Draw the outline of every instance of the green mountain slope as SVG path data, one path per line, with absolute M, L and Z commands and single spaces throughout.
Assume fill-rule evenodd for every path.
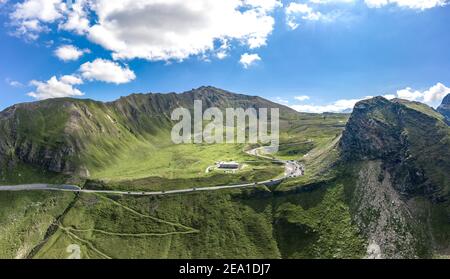
M 106 197 L 102 196 L 82 195 L 61 223 L 60 228 L 34 257 L 39 258 L 67 258 L 66 246 L 74 243 L 80 245 L 83 258 L 354 258 L 363 257 L 365 250 L 364 240 L 357 235 L 357 229 L 352 225 L 348 207 L 343 202 L 343 188 L 339 184 L 310 193 L 279 195 L 262 188 L 251 190 L 239 190 L 148 198 Z
M 0 113 L 0 143 L 3 162 L 3 183 L 27 183 L 27 179 L 60 182 L 83 174 L 102 181 L 89 181 L 88 186 L 115 189 L 149 189 L 180 188 L 249 179 L 260 179 L 277 174 L 277 169 L 263 162 L 249 163 L 251 171 L 232 178 L 205 174 L 203 169 L 217 158 L 251 160 L 243 151 L 244 145 L 172 145 L 168 137 L 171 129 L 170 111 L 180 105 L 192 109 L 193 100 L 202 99 L 207 104 L 221 107 L 279 107 L 281 112 L 281 147 L 275 157 L 299 160 L 306 166 L 306 175 L 275 186 L 152 197 L 131 197 L 96 194 L 64 195 L 53 193 L 38 195 L 27 193 L 0 193 L 0 198 L 8 202 L 0 207 L 0 213 L 7 220 L 19 220 L 1 224 L 6 237 L 0 239 L 0 246 L 6 251 L 2 257 L 66 258 L 69 244 L 80 245 L 82 258 L 411 258 L 448 257 L 450 238 L 449 190 L 450 186 L 450 130 L 442 115 L 423 104 L 401 100 L 389 101 L 380 97 L 358 102 L 351 116 L 338 114 L 302 114 L 260 98 L 234 94 L 211 87 L 204 87 L 182 94 L 135 94 L 110 103 L 103 103 L 86 100 L 61 99 L 14 106 Z M 31 225 L 38 229 L 33 235 L 26 231 Z M 30 204 L 42 203 L 43 213 Z
M 0 113 L 0 162 L 11 169 L 20 163 L 27 164 L 50 171 L 87 177 L 112 165 L 125 161 L 130 165 L 132 160 L 143 155 L 160 157 L 157 152 L 163 148 L 171 148 L 170 132 L 173 124 L 170 119 L 171 112 L 177 107 L 193 108 L 194 100 L 203 100 L 204 109 L 213 106 L 223 109 L 228 107 L 257 108 L 279 108 L 283 123 L 299 117 L 298 113 L 288 108 L 268 101 L 261 98 L 235 94 L 211 87 L 201 87 L 201 88 L 180 94 L 134 94 L 109 103 L 102 103 L 89 100 L 67 99 L 55 99 L 38 102 L 15 105 Z M 143 164 L 151 158 L 147 158 L 135 164 Z

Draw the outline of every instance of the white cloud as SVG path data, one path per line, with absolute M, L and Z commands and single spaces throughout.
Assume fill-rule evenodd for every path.
M 333 112 L 336 113 L 349 112 L 352 110 L 356 103 L 362 100 L 372 98 L 372 96 L 368 96 L 361 99 L 345 99 L 339 100 L 330 104 L 324 105 L 295 105 L 289 106 L 292 108 L 300 112 L 315 113 Z
M 13 25 L 16 26 L 16 31 L 13 33 L 18 36 L 24 36 L 25 38 L 33 40 L 37 38 L 39 33 L 49 30 L 44 24 L 52 23 L 61 18 L 62 17 L 61 10 L 61 0 L 27 0 L 20 3 L 16 3 L 14 6 L 14 11 L 9 15 Z
M 386 94 L 388 95 L 383 95 L 383 97 L 389 100 L 391 100 L 397 98 L 397 96 L 393 94 Z
M 83 84 L 83 80 L 79 77 L 74 75 L 65 75 L 60 78 L 61 82 L 72 85 L 78 85 Z
M 113 3 L 109 0 L 98 0 L 94 9 L 98 17 L 98 23 L 89 29 L 89 38 L 112 52 L 115 59 L 123 59 L 141 58 L 151 60 L 182 60 L 192 55 L 196 55 L 214 50 L 214 41 L 226 39 L 235 39 L 243 43 L 252 49 L 265 45 L 268 35 L 273 31 L 274 19 L 268 13 L 280 2 L 275 0 L 259 1 L 249 1 L 229 0 L 225 1 L 209 0 L 198 0 L 194 2 L 182 0 L 125 0 Z
M 49 80 L 45 82 L 32 80 L 29 84 L 36 87 L 35 91 L 27 93 L 27 95 L 36 99 L 40 100 L 52 98 L 70 97 L 81 96 L 85 95 L 81 91 L 73 87 L 73 85 L 80 84 L 83 82 L 78 78 L 73 76 L 64 76 L 59 79 L 55 76 L 52 76 Z
M 274 19 L 271 14 L 274 9 L 282 6 L 281 0 L 229 0 L 225 1 L 209 0 L 197 0 L 193 1 L 177 0 L 123 0 L 119 1 L 103 0 L 81 0 L 74 2 L 73 9 L 68 9 L 66 4 L 61 0 L 27 0 L 22 4 L 17 4 L 15 12 L 10 16 L 18 23 L 18 33 L 36 38 L 38 34 L 48 28 L 47 24 L 57 22 L 60 29 L 66 30 L 85 35 L 92 41 L 111 51 L 115 59 L 126 59 L 141 58 L 149 60 L 182 60 L 194 55 L 199 55 L 215 51 L 217 41 L 229 40 L 236 41 L 245 45 L 250 49 L 258 48 L 266 44 L 267 39 L 274 27 Z M 219 57 L 224 57 L 224 52 L 220 52 Z M 33 26 L 27 28 L 25 23 Z
M 364 0 L 365 4 L 370 8 L 379 8 L 388 4 L 390 2 L 387 0 Z
M 310 99 L 310 97 L 305 95 L 301 95 L 303 96 L 296 96 L 293 98 L 299 101 L 305 101 Z
M 280 97 L 274 97 L 276 98 L 271 99 L 275 102 L 279 104 L 285 105 L 289 105 L 289 101 Z
M 9 84 L 13 87 L 22 87 L 23 85 L 23 84 L 17 81 L 11 81 Z
M 61 0 L 27 0 L 23 2 L 15 4 L 15 9 L 11 16 L 13 19 L 22 20 L 38 19 L 44 22 L 53 22 L 63 16 L 60 12 L 62 3 L 61 4 Z
M 320 12 L 315 10 L 307 4 L 291 2 L 285 9 L 286 18 L 287 24 L 293 31 L 299 26 L 299 19 L 311 21 L 316 21 L 321 20 L 327 18 Z
M 127 67 L 122 67 L 119 63 L 107 60 L 101 59 L 97 59 L 92 62 L 88 62 L 81 65 L 80 70 L 82 77 L 90 81 L 94 80 L 117 84 L 128 83 L 136 78 L 135 73 Z
M 8 78 L 4 80 L 6 81 L 5 82 L 12 87 L 19 88 L 24 86 L 21 82 L 14 80 L 12 80 Z
M 286 105 L 295 110 L 300 112 L 311 113 L 322 113 L 326 112 L 337 113 L 346 113 L 351 112 L 356 103 L 362 100 L 369 99 L 373 96 L 367 96 L 360 99 L 342 99 L 329 104 L 322 105 L 308 104 L 300 104 L 290 105 L 290 102 L 288 100 L 278 97 L 274 98 L 273 101 L 280 104 Z M 293 98 L 298 101 L 302 102 L 312 99 L 306 95 L 296 96 Z
M 357 1 L 355 0 L 309 0 L 310 3 L 317 4 L 325 4 L 323 5 L 330 4 L 347 4 L 354 3 Z
M 423 93 L 419 91 L 415 91 L 413 90 L 409 87 L 397 91 L 397 97 L 399 98 L 408 100 L 413 101 L 418 101 L 423 98 Z
M 261 61 L 261 59 L 259 55 L 257 54 L 250 54 L 246 53 L 242 55 L 240 59 L 240 62 L 245 69 L 249 68 L 251 66 L 258 61 Z
M 223 51 L 220 51 L 216 53 L 216 57 L 221 60 L 227 57 L 228 56 L 227 52 Z
M 88 8 L 90 7 L 90 0 L 77 0 L 72 2 L 71 8 L 66 10 L 66 16 L 64 21 L 60 22 L 59 28 L 68 31 L 72 31 L 80 35 L 85 34 L 88 32 L 90 25 L 90 21 L 88 17 L 88 12 L 89 12 Z
M 424 91 L 414 90 L 409 87 L 397 91 L 396 94 L 387 94 L 382 96 L 390 100 L 396 98 L 404 99 L 412 101 L 417 101 L 436 106 L 440 104 L 445 96 L 450 93 L 450 89 L 441 83 L 437 83 L 437 84 Z M 290 107 L 300 112 L 315 113 L 333 112 L 338 113 L 351 111 L 357 102 L 372 98 L 372 96 L 367 96 L 360 99 L 344 99 L 336 101 L 330 104 L 322 105 L 307 104 L 297 105 L 290 105 Z M 300 98 L 295 97 L 296 100 L 302 101 L 302 99 L 307 100 L 301 97 L 308 97 L 306 96 L 300 96 Z
M 65 75 L 59 78 L 55 76 L 51 77 L 47 82 L 32 80 L 29 85 L 37 87 L 34 91 L 28 93 L 27 95 L 36 99 L 40 100 L 52 98 L 83 96 L 85 94 L 73 86 L 85 83 L 82 78 L 93 82 L 94 80 L 117 84 L 126 83 L 135 79 L 135 74 L 127 67 L 122 67 L 119 63 L 107 60 L 97 59 L 92 62 L 89 62 L 82 65 L 79 70 L 81 77 L 76 75 Z
M 78 60 L 84 53 L 88 53 L 90 51 L 88 50 L 82 50 L 72 45 L 63 45 L 61 46 L 55 50 L 55 55 L 60 59 L 64 61 L 71 61 Z
M 244 4 L 248 5 L 255 8 L 260 9 L 265 12 L 270 11 L 278 7 L 282 7 L 283 5 L 281 1 L 275 0 L 244 0 Z
M 422 10 L 428 9 L 436 7 L 441 7 L 446 5 L 448 1 L 446 0 L 365 0 L 366 5 L 371 8 L 379 8 L 390 4 L 399 6 L 400 7 L 413 9 Z
M 450 88 L 446 87 L 443 83 L 437 83 L 437 84 L 424 91 L 414 90 L 412 88 L 408 87 L 404 89 L 398 90 L 395 96 L 398 98 L 413 101 L 417 101 L 425 103 L 431 105 L 438 105 L 447 94 L 450 94 Z M 392 96 L 391 94 L 387 96 Z
M 81 35 L 87 32 L 90 26 L 90 22 L 88 16 L 88 7 L 95 4 L 95 0 L 72 0 L 72 6 L 69 8 L 66 0 L 27 0 L 14 4 L 14 11 L 10 14 L 10 18 L 12 21 L 12 25 L 16 27 L 16 29 L 13 33 L 18 36 L 22 36 L 28 39 L 36 40 L 41 32 L 49 31 L 50 29 L 47 25 L 57 22 L 60 29 L 74 32 Z
M 221 60 L 227 57 L 228 55 L 228 51 L 230 47 L 228 40 L 224 39 L 216 54 L 216 57 Z
M 437 84 L 433 86 L 424 92 L 424 102 L 429 103 L 437 102 L 441 102 L 446 95 L 450 93 L 450 88 L 447 87 L 441 83 L 437 83 Z

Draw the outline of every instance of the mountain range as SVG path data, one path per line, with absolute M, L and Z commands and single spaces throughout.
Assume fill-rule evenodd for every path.
M 2 184 L 58 181 L 76 183 L 83 187 L 142 189 L 172 185 L 180 187 L 189 183 L 221 183 L 222 176 L 199 174 L 204 167 L 201 161 L 220 158 L 221 152 L 237 157 L 244 146 L 211 148 L 207 146 L 175 147 L 170 144 L 171 112 L 178 107 L 193 109 L 193 100 L 202 100 L 205 107 L 280 108 L 281 146 L 277 157 L 297 160 L 305 166 L 305 176 L 285 181 L 278 186 L 156 198 L 101 198 L 97 196 L 62 194 L 58 197 L 15 193 L 9 196 L 9 202 L 0 207 L 0 213 L 8 219 L 11 213 L 7 206 L 22 214 L 14 217 L 19 225 L 5 225 L 5 230 L 21 239 L 20 243 L 11 238 L 0 238 L 0 245 L 11 254 L 0 255 L 6 257 L 62 257 L 59 247 L 69 239 L 82 238 L 92 244 L 83 246 L 90 257 L 137 257 L 202 258 L 253 257 L 276 258 L 413 258 L 448 257 L 450 253 L 450 126 L 450 95 L 445 98 L 441 106 L 436 110 L 421 103 L 378 97 L 358 102 L 351 114 L 305 114 L 258 97 L 233 93 L 213 87 L 202 87 L 180 94 L 134 94 L 109 103 L 66 98 L 14 105 L 0 113 L 0 159 Z M 151 230 L 185 232 L 164 240 L 161 247 L 155 239 L 131 240 L 116 232 L 122 230 L 129 234 Z M 44 217 L 35 212 L 36 219 L 30 220 L 29 202 L 49 203 Z M 163 225 L 159 226 L 135 218 L 150 214 Z M 40 229 L 31 238 L 22 231 L 31 223 Z M 182 170 L 200 164 L 193 172 L 178 176 L 168 169 Z M 252 171 L 271 172 L 277 173 L 274 166 L 254 166 Z M 155 174 L 153 164 L 162 161 L 161 171 Z M 108 240 L 100 235 L 106 231 L 116 231 Z M 138 247 L 151 248 L 153 252 L 136 252 Z M 129 246 L 121 252 L 111 249 L 125 244 Z M 52 226 L 53 218 L 60 222 L 59 229 Z M 111 206 L 120 204 L 121 210 Z
M 39 102 L 19 104 L 8 108 L 0 113 L 0 162 L 6 163 L 19 162 L 41 166 L 50 171 L 69 174 L 75 174 L 88 177 L 90 168 L 100 167 L 112 159 L 101 154 L 117 153 L 131 142 L 142 141 L 153 142 L 152 138 L 164 135 L 169 142 L 170 129 L 173 124 L 170 118 L 172 110 L 182 107 L 193 110 L 194 100 L 202 100 L 205 109 L 212 106 L 224 109 L 230 107 L 279 108 L 282 120 L 297 117 L 298 113 L 287 107 L 266 100 L 259 97 L 234 94 L 226 91 L 210 87 L 201 88 L 180 94 L 173 93 L 167 94 L 135 94 L 125 97 L 113 102 L 105 103 L 88 100 L 71 99 L 67 98 L 46 100 Z

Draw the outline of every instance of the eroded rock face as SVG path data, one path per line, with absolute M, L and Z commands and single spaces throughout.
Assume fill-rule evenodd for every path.
M 343 134 L 341 142 L 341 147 L 344 152 L 346 159 L 367 160 L 385 158 L 389 158 L 396 155 L 402 150 L 405 140 L 399 127 L 397 115 L 400 113 L 395 104 L 381 97 L 378 97 L 373 99 L 358 103 L 355 107 L 350 119 Z
M 380 250 L 368 249 L 367 257 L 410 258 L 429 256 L 432 246 L 428 212 L 433 204 L 448 207 L 449 196 L 450 166 L 450 129 L 432 109 L 421 104 L 398 100 L 391 101 L 378 97 L 357 104 L 343 134 L 340 144 L 344 164 L 357 170 L 351 204 L 354 220 L 370 243 L 375 243 Z M 416 202 L 418 199 L 424 203 Z
M 408 148 L 409 144 L 407 134 L 403 127 L 402 119 L 404 112 L 401 105 L 389 101 L 380 97 L 363 102 L 357 104 L 342 137 L 341 143 L 341 147 L 343 151 L 344 158 L 349 161 L 382 160 L 384 168 L 391 169 L 395 179 L 403 181 L 400 183 L 396 183 L 394 186 L 398 191 L 405 194 L 415 192 L 416 184 L 422 180 L 420 176 L 421 172 L 413 166 L 412 158 L 410 156 Z
M 405 101 L 389 101 L 381 97 L 377 97 L 357 104 L 343 134 L 340 145 L 344 159 L 348 161 L 381 160 L 384 168 L 390 172 L 394 182 L 393 186 L 402 196 L 409 197 L 420 195 L 424 195 L 436 201 L 448 199 L 449 186 L 447 182 L 449 178 L 446 169 L 450 169 L 450 129 L 440 120 L 423 112 L 413 109 L 405 105 Z
M 421 229 L 421 225 L 411 213 L 407 204 L 398 193 L 393 186 L 393 181 L 389 171 L 382 169 L 382 161 L 366 161 L 361 167 L 352 203 L 354 215 L 354 220 L 360 229 L 362 230 L 369 242 L 367 258 L 419 258 L 424 256 L 421 252 L 429 245 L 426 234 Z

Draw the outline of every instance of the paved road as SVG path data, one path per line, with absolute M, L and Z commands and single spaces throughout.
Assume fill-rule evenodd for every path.
M 253 149 L 245 152 L 247 153 L 247 154 L 265 159 L 268 159 L 278 163 L 286 165 L 285 166 L 285 173 L 283 179 L 290 178 L 292 178 L 305 175 L 304 174 L 304 166 L 296 161 L 292 160 L 288 161 L 284 160 L 276 159 L 266 155 L 262 155 L 266 153 L 264 147 L 260 147 L 260 148 Z
M 285 164 L 285 171 L 284 176 L 276 179 L 259 182 L 234 185 L 228 185 L 185 189 L 177 190 L 161 191 L 147 192 L 125 191 L 103 190 L 93 190 L 81 189 L 80 187 L 73 185 L 62 185 L 40 184 L 12 185 L 0 186 L 0 191 L 55 191 L 85 193 L 92 193 L 115 194 L 120 195 L 143 196 L 174 194 L 208 191 L 215 191 L 219 190 L 252 187 L 260 185 L 265 185 L 269 186 L 279 183 L 285 179 L 300 176 L 302 176 L 304 172 L 303 166 L 297 162 L 293 161 L 287 161 L 275 159 L 259 154 L 258 149 L 247 151 L 248 154 L 266 159 L 269 159 L 275 162 Z
M 251 183 L 235 185 L 214 186 L 210 187 L 192 188 L 178 190 L 160 191 L 148 192 L 126 191 L 104 190 L 93 190 L 81 189 L 80 187 L 73 185 L 61 185 L 41 184 L 37 184 L 15 185 L 0 186 L 0 192 L 3 191 L 57 191 L 66 192 L 89 193 L 94 193 L 113 194 L 120 195 L 143 196 L 165 195 L 206 191 L 214 191 L 219 190 L 252 187 L 259 185 L 268 185 L 275 184 L 280 182 L 284 179 L 282 178 L 255 183 Z
M 24 185 L 4 186 L 0 186 L 0 191 L 16 191 L 37 190 L 45 190 L 64 191 L 80 191 L 81 189 L 80 187 L 72 185 L 60 185 L 40 184 L 28 184 Z

